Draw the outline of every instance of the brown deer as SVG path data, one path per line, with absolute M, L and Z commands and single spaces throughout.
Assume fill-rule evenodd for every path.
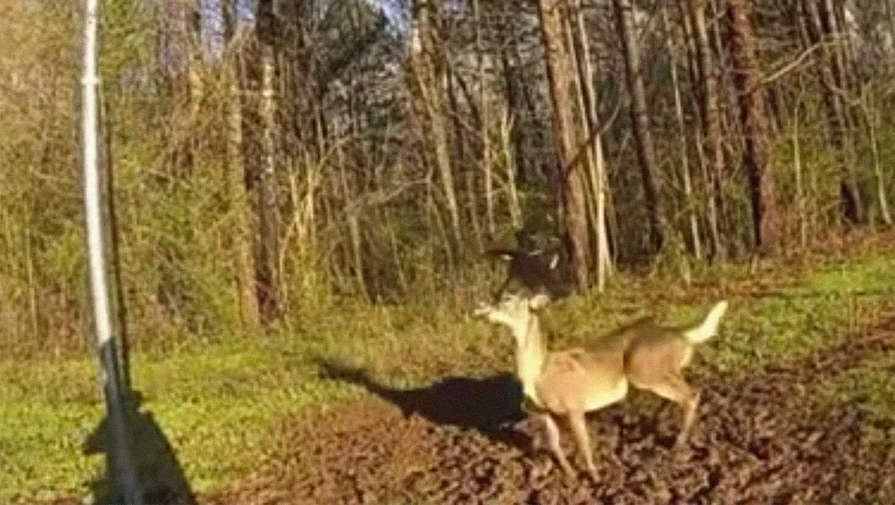
M 549 447 L 565 472 L 571 476 L 573 472 L 560 447 L 556 417 L 566 418 L 585 459 L 589 475 L 596 481 L 596 473 L 585 423 L 585 413 L 602 408 L 625 398 L 629 385 L 648 390 L 679 404 L 684 410 L 683 425 L 674 445 L 679 446 L 685 442 L 695 417 L 699 396 L 683 379 L 682 370 L 691 360 L 695 344 L 702 343 L 715 335 L 721 318 L 727 308 L 726 300 L 716 304 L 703 321 L 689 327 L 669 327 L 656 325 L 651 318 L 643 318 L 611 334 L 595 340 L 586 346 L 557 351 L 548 351 L 541 333 L 537 310 L 550 300 L 544 295 L 529 297 L 508 294 L 495 306 L 482 304 L 475 315 L 486 317 L 490 322 L 508 326 L 516 341 L 516 371 L 525 395 L 533 404 L 535 417 L 545 424 Z

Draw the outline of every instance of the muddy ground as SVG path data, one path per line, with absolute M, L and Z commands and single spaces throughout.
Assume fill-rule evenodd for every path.
M 671 448 L 682 418 L 677 406 L 646 393 L 635 392 L 623 403 L 589 415 L 588 424 L 596 446 L 595 455 L 600 481 L 595 484 L 583 475 L 571 480 L 564 476 L 542 445 L 537 427 L 518 420 L 518 386 L 508 377 L 446 379 L 427 388 L 409 391 L 388 390 L 368 380 L 362 372 L 323 363 L 321 374 L 362 384 L 375 394 L 368 399 L 340 404 L 284 420 L 277 435 L 282 440 L 277 451 L 249 477 L 234 487 L 200 500 L 211 503 L 301 504 L 588 504 L 597 503 L 642 504 L 672 503 L 691 504 L 895 504 L 895 421 L 873 421 L 857 402 L 833 405 L 812 393 L 895 344 L 895 315 L 891 315 L 870 333 L 798 361 L 779 363 L 732 378 L 711 373 L 690 380 L 703 393 L 697 424 L 687 446 L 676 451 Z M 567 430 L 562 433 L 567 455 L 575 449 Z M 582 469 L 583 461 L 576 455 L 573 465 Z

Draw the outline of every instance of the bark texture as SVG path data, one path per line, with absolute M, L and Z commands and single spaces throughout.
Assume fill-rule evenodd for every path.
M 749 178 L 753 223 L 756 244 L 763 253 L 773 253 L 778 243 L 782 220 L 776 197 L 774 166 L 770 154 L 765 98 L 760 79 L 760 70 L 757 57 L 756 41 L 751 23 L 751 0 L 728 0 L 728 13 L 730 20 L 730 48 L 734 71 L 734 82 L 738 95 L 739 114 L 745 143 L 743 159 Z
M 659 249 L 663 244 L 668 227 L 667 220 L 659 194 L 655 153 L 652 136 L 650 132 L 648 110 L 641 66 L 639 44 L 635 28 L 633 24 L 632 7 L 630 0 L 614 0 L 613 4 L 615 12 L 619 36 L 622 42 L 626 71 L 627 83 L 631 99 L 630 110 L 642 183 L 649 222 L 650 238 L 654 248 Z
M 588 260 L 589 242 L 584 184 L 585 180 L 578 154 L 579 129 L 574 118 L 576 89 L 574 83 L 573 54 L 567 44 L 566 30 L 568 14 L 564 0 L 538 0 L 538 7 L 542 38 L 547 66 L 551 98 L 553 105 L 553 129 L 559 157 L 559 193 L 573 278 L 580 290 L 586 287 L 588 278 Z

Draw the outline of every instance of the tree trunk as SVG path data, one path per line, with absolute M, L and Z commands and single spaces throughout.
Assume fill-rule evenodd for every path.
M 574 70 L 571 50 L 566 44 L 565 30 L 567 13 L 563 9 L 565 2 L 561 0 L 538 0 L 538 10 L 553 109 L 553 130 L 559 158 L 559 198 L 565 230 L 572 274 L 579 289 L 587 287 L 589 240 L 582 165 L 577 155 L 580 136 L 574 117 L 576 106 L 574 98 L 577 91 L 574 87 Z
M 428 148 L 434 151 L 434 168 L 438 172 L 451 224 L 451 230 L 454 242 L 453 246 L 458 250 L 462 247 L 461 225 L 448 142 L 448 135 L 443 104 L 445 87 L 445 77 L 444 64 L 440 59 L 444 54 L 438 47 L 434 23 L 432 18 L 434 7 L 431 1 L 426 1 L 415 7 L 416 20 L 411 58 L 411 89 L 415 97 L 416 112 L 422 121 Z
M 631 115 L 638 160 L 641 171 L 641 177 L 648 214 L 651 243 L 656 250 L 661 247 L 666 237 L 668 226 L 660 196 L 656 176 L 656 165 L 653 142 L 649 127 L 649 119 L 640 60 L 640 51 L 632 16 L 632 6 L 630 0 L 613 0 L 618 30 L 624 51 L 627 82 L 631 100 Z
M 857 91 L 857 87 L 853 83 L 855 76 L 854 65 L 850 65 L 847 48 L 848 44 L 848 35 L 844 33 L 844 29 L 837 16 L 838 11 L 842 8 L 841 1 L 834 3 L 830 0 L 821 0 L 821 20 L 824 30 L 834 43 L 830 46 L 831 67 L 836 85 L 836 92 L 842 99 L 843 105 L 842 109 L 843 119 L 842 125 L 844 170 L 843 192 L 846 200 L 846 208 L 849 212 L 848 218 L 853 222 L 864 222 L 866 217 L 863 200 L 857 183 L 856 158 L 855 146 L 857 142 L 858 129 L 857 125 L 858 121 L 852 108 L 848 105 L 849 99 L 842 97 L 843 93 L 849 94 Z
M 491 151 L 488 133 L 490 121 L 487 94 L 484 58 L 485 51 L 482 42 L 482 30 L 480 6 L 480 0 L 473 0 L 473 7 L 474 12 L 477 61 L 477 70 L 479 85 L 479 105 L 482 148 L 481 157 L 481 165 L 484 182 L 486 218 L 488 238 L 492 240 L 496 232 L 496 226 L 494 210 L 493 187 L 493 176 L 490 155 Z
M 517 230 L 522 228 L 522 216 L 516 181 L 517 173 L 517 166 L 516 159 L 513 148 L 512 133 L 513 126 L 508 111 L 504 110 L 499 124 L 500 128 L 500 146 L 504 150 L 503 157 L 506 161 L 506 181 L 507 205 L 513 227 Z
M 782 222 L 782 216 L 776 200 L 774 167 L 770 155 L 770 145 L 768 137 L 765 99 L 757 56 L 756 42 L 751 23 L 751 0 L 728 0 L 728 14 L 731 22 L 730 43 L 731 58 L 734 70 L 734 84 L 738 94 L 741 126 L 745 140 L 743 159 L 749 178 L 755 238 L 759 250 L 764 253 L 773 253 L 777 248 Z
M 708 201 L 709 223 L 715 255 L 723 258 L 727 254 L 720 235 L 719 211 L 722 197 L 721 191 L 724 163 L 724 156 L 721 135 L 721 125 L 718 107 L 717 75 L 711 64 L 710 44 L 705 19 L 706 0 L 686 0 L 688 14 L 695 39 L 696 58 L 700 85 L 701 110 L 703 138 L 707 141 L 706 148 L 709 167 L 709 196 Z
M 693 197 L 687 143 L 687 129 L 685 123 L 678 73 L 667 10 L 664 4 L 661 8 L 662 22 L 665 34 L 666 49 L 670 59 L 670 68 L 675 108 L 675 115 L 678 127 L 681 167 L 681 172 L 684 188 L 685 207 L 689 209 L 687 213 L 689 218 L 690 231 L 694 255 L 697 260 L 702 258 L 702 248 L 699 233 L 697 212 Z
M 876 126 L 878 122 L 879 107 L 872 98 L 873 90 L 868 90 L 861 95 L 866 95 L 861 101 L 867 123 L 875 176 L 876 180 L 877 196 L 877 200 L 880 210 L 880 215 L 883 221 L 887 225 L 893 225 L 893 220 L 889 210 L 885 189 L 885 181 L 883 175 L 883 170 L 881 166 L 878 141 L 876 133 Z
M 255 276 L 255 263 L 252 251 L 252 208 L 246 185 L 246 174 L 243 153 L 243 146 L 240 56 L 236 51 L 226 66 L 228 84 L 227 111 L 228 136 L 227 147 L 227 181 L 234 219 L 235 234 L 233 238 L 234 245 L 237 292 L 242 322 L 248 326 L 256 328 L 260 320 L 258 310 L 257 288 Z
M 886 17 L 888 22 L 889 34 L 890 40 L 895 41 L 895 7 L 893 7 L 891 0 L 884 1 Z
M 803 250 L 807 247 L 807 213 L 805 207 L 805 197 L 803 169 L 801 159 L 801 150 L 799 136 L 799 107 L 801 99 L 797 99 L 794 108 L 792 127 L 793 167 L 795 172 L 796 208 L 799 218 L 799 227 L 800 245 Z
M 848 149 L 846 132 L 848 128 L 847 112 L 842 97 L 842 82 L 837 69 L 838 67 L 835 51 L 830 50 L 825 42 L 826 37 L 832 35 L 828 30 L 835 26 L 828 18 L 825 22 L 815 0 L 804 0 L 811 42 L 820 45 L 822 57 L 819 75 L 821 82 L 825 88 L 824 101 L 828 110 L 828 120 L 830 124 L 830 135 L 841 169 L 842 176 L 840 184 L 844 215 L 847 220 L 854 223 L 864 221 L 863 203 L 857 184 L 857 178 L 854 167 L 847 159 L 846 153 Z
M 587 207 L 590 213 L 590 223 L 594 236 L 591 253 L 596 258 L 597 287 L 599 292 L 604 289 L 606 280 L 611 273 L 612 267 L 609 252 L 605 213 L 605 188 L 606 184 L 605 165 L 602 150 L 602 141 L 599 132 L 600 123 L 598 118 L 596 93 L 592 84 L 595 78 L 586 27 L 580 1 L 574 1 L 577 32 L 572 45 L 576 50 L 580 96 L 580 106 L 583 112 L 581 121 L 584 137 L 591 140 L 584 148 L 586 152 L 588 190 L 591 197 L 587 201 Z
M 279 303 L 278 299 L 279 277 L 278 271 L 279 263 L 279 215 L 277 202 L 275 141 L 276 123 L 276 100 L 274 88 L 275 61 L 274 44 L 276 38 L 272 0 L 259 2 L 259 15 L 257 31 L 261 45 L 261 93 L 262 97 L 260 114 L 262 123 L 262 164 L 258 179 L 258 212 L 259 234 L 257 274 L 258 301 L 261 323 L 267 324 L 273 321 L 279 313 Z

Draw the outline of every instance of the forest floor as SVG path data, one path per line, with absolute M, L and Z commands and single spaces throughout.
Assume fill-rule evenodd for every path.
M 391 389 L 370 379 L 362 370 L 334 363 L 321 364 L 321 377 L 358 384 L 372 394 L 316 408 L 283 418 L 275 430 L 278 449 L 249 476 L 218 492 L 202 495 L 204 503 L 284 504 L 288 503 L 379 504 L 655 504 L 659 503 L 852 504 L 895 504 L 895 381 L 895 297 L 878 298 L 874 310 L 855 315 L 829 339 L 807 346 L 807 352 L 783 352 L 718 368 L 703 362 L 690 381 L 702 393 L 697 425 L 686 447 L 671 448 L 682 418 L 677 406 L 644 392 L 632 392 L 626 401 L 588 415 L 599 479 L 595 484 L 583 473 L 573 480 L 563 474 L 544 446 L 538 427 L 520 420 L 518 387 L 508 375 L 443 378 L 414 389 Z M 838 305 L 855 303 L 817 287 L 826 284 L 849 290 L 852 297 L 866 293 L 846 262 L 832 269 L 839 278 L 818 281 L 816 271 L 792 282 L 787 290 L 771 282 L 737 299 L 742 311 L 752 312 L 767 297 L 818 297 L 810 308 L 821 321 Z M 583 468 L 566 427 L 562 436 L 565 452 L 576 455 L 572 466 Z M 797 331 L 819 331 L 819 322 L 808 315 Z M 781 326 L 769 325 L 756 331 L 760 333 L 787 333 Z M 883 282 L 895 283 L 882 268 Z M 793 301 L 790 311 L 806 309 Z M 737 338 L 722 331 L 720 339 Z
M 134 422 L 142 473 L 153 476 L 158 493 L 175 488 L 192 494 L 199 504 L 374 504 L 378 505 L 644 503 L 719 504 L 895 504 L 895 353 L 895 233 L 759 265 L 721 266 L 695 273 L 691 285 L 655 273 L 621 273 L 606 293 L 574 297 L 544 309 L 542 319 L 553 349 L 600 335 L 649 309 L 669 323 L 695 319 L 720 298 L 731 301 L 717 337 L 700 346 L 685 376 L 702 397 L 690 442 L 675 451 L 671 447 L 681 423 L 680 408 L 649 393 L 632 390 L 626 400 L 587 416 L 599 481 L 565 477 L 543 446 L 540 428 L 523 420 L 520 388 L 512 377 L 511 339 L 504 330 L 468 317 L 474 296 L 451 307 L 424 302 L 384 307 L 350 305 L 302 314 L 303 324 L 267 336 L 138 349 L 133 367 L 134 383 L 144 396 Z M 36 358 L 27 363 L 0 361 L 0 405 L 3 409 L 0 442 L 0 502 L 74 504 L 91 495 L 101 503 L 121 501 L 104 495 L 102 399 L 97 395 L 93 357 Z M 576 470 L 584 468 L 567 428 L 562 430 L 563 445 Z M 154 502 L 176 502 L 172 497 L 156 493 Z
M 403 397 L 365 399 L 345 402 L 284 419 L 277 431 L 281 449 L 248 478 L 225 490 L 205 497 L 207 503 L 279 504 L 311 503 L 346 504 L 585 504 L 602 503 L 647 504 L 669 503 L 842 504 L 895 504 L 895 422 L 891 419 L 872 419 L 850 398 L 840 402 L 817 402 L 810 396 L 813 390 L 841 379 L 895 347 L 895 311 L 880 319 L 870 333 L 800 359 L 775 362 L 732 378 L 709 373 L 694 384 L 702 391 L 698 427 L 685 448 L 672 450 L 680 415 L 676 406 L 635 393 L 627 404 L 619 404 L 589 415 L 589 430 L 597 436 L 596 460 L 600 481 L 595 484 L 583 474 L 571 480 L 562 473 L 546 450 L 534 450 L 532 442 L 542 437 L 532 426 L 507 427 L 496 431 L 463 427 L 463 422 L 425 412 L 402 413 Z M 453 396 L 464 392 L 488 398 L 486 383 L 496 390 L 505 386 L 497 379 L 469 385 L 434 386 L 428 391 L 431 401 L 471 405 L 475 400 Z M 569 455 L 575 450 L 566 431 L 564 448 Z

